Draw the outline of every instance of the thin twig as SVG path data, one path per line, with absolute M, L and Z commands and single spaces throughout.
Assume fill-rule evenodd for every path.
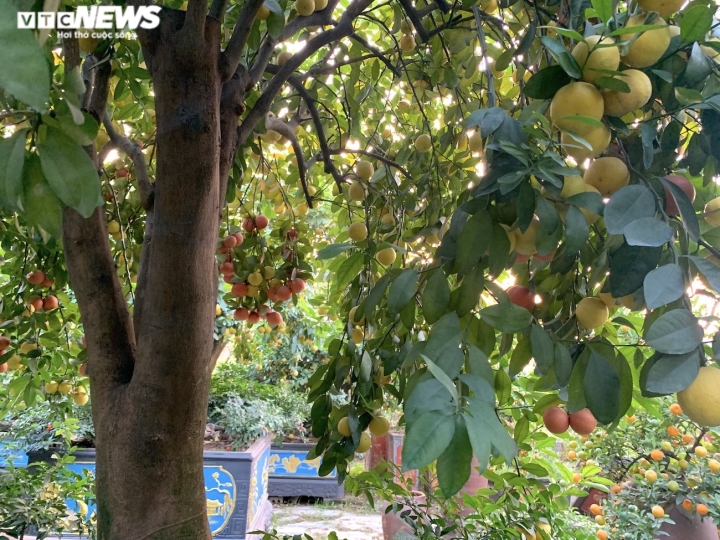
M 248 40 L 254 22 L 259 11 L 263 4 L 264 0 L 246 0 L 238 16 L 238 19 L 226 49 L 221 53 L 220 62 L 223 81 L 227 80 L 234 74 L 242 55 L 242 52 Z M 222 2 L 226 0 L 214 0 Z M 211 7 L 211 17 L 213 10 Z M 213 2 L 213 7 L 215 6 L 215 2 Z
M 306 175 L 307 170 L 301 147 L 293 128 L 287 123 L 279 119 L 273 115 L 267 114 L 265 121 L 265 126 L 269 129 L 276 131 L 286 138 L 291 142 L 296 157 L 301 185 L 309 208 L 313 208 L 312 196 L 309 192 Z

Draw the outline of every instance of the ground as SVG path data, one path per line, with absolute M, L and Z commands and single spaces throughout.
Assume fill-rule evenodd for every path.
M 330 532 L 335 531 L 340 539 L 351 540 L 382 540 L 382 533 L 381 516 L 379 512 L 373 512 L 368 508 L 358 508 L 354 505 L 342 504 L 338 505 L 316 505 L 312 506 L 298 505 L 274 505 L 273 525 L 279 533 L 288 535 L 299 534 L 309 534 L 315 540 L 324 540 Z

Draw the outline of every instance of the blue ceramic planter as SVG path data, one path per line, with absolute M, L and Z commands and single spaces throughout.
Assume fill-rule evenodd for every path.
M 338 484 L 336 471 L 325 477 L 319 476 L 318 471 L 322 459 L 307 460 L 307 453 L 315 446 L 311 444 L 292 443 L 277 446 L 273 445 L 270 451 L 269 466 L 269 495 L 273 497 L 315 497 L 330 500 L 342 499 L 344 495 L 344 486 Z

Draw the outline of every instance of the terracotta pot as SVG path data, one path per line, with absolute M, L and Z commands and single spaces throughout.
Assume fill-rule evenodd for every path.
M 464 494 L 475 495 L 478 490 L 488 488 L 488 480 L 478 472 L 478 467 L 480 467 L 479 461 L 474 455 L 471 464 L 471 471 L 469 479 L 460 491 L 460 495 Z M 461 514 L 464 518 L 475 512 L 472 508 L 465 506 L 464 505 Z
M 668 513 L 669 517 L 676 523 L 674 525 L 667 523 L 661 527 L 661 531 L 665 533 L 657 536 L 656 539 L 661 540 L 718 540 L 718 530 L 716 526 L 710 518 L 705 518 L 703 521 L 698 514 L 694 514 L 690 517 L 676 506 L 673 506 Z
M 395 512 L 391 510 L 383 514 L 382 518 L 383 536 L 383 540 L 392 540 L 397 533 L 402 532 L 412 533 L 413 532 L 410 526 L 400 516 L 403 512 L 409 510 L 409 507 L 403 504 L 402 508 Z M 416 504 L 424 504 L 426 500 L 425 493 L 414 491 L 411 493 Z M 398 499 L 397 503 L 402 503 L 402 499 Z

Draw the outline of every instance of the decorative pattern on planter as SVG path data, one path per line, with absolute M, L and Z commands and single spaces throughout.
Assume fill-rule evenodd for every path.
M 315 446 L 311 444 L 292 443 L 281 446 L 272 446 L 269 461 L 269 495 L 273 497 L 299 497 L 304 496 L 328 499 L 341 499 L 344 495 L 344 489 L 342 485 L 338 485 L 337 474 L 334 469 L 328 476 L 320 477 L 318 473 L 321 461 L 320 457 L 309 461 L 306 454 Z

